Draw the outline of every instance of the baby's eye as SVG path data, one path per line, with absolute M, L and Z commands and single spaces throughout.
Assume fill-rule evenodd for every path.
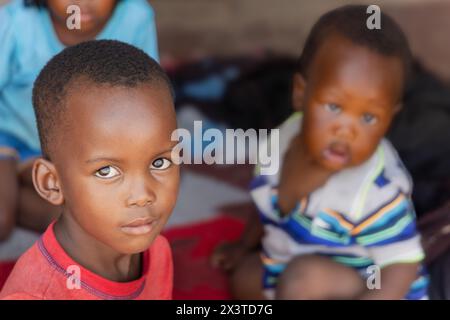
M 110 179 L 118 175 L 119 175 L 119 171 L 115 168 L 111 166 L 105 166 L 96 171 L 95 176 L 96 176 L 103 179 Z
M 377 123 L 377 117 L 371 114 L 364 114 L 362 117 L 364 122 L 367 124 L 373 125 Z
M 169 159 L 165 158 L 159 158 L 154 161 L 153 162 L 151 166 L 152 169 L 161 170 L 167 169 L 172 163 Z
M 328 111 L 333 113 L 337 113 L 336 114 L 340 112 L 341 110 L 341 108 L 337 105 L 332 103 L 328 103 L 324 105 L 324 108 Z

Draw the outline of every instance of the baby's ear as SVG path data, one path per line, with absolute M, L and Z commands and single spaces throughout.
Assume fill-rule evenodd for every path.
M 403 104 L 402 103 L 398 103 L 394 108 L 394 115 L 401 111 L 403 107 Z
M 295 111 L 303 111 L 303 106 L 306 87 L 306 81 L 304 77 L 300 73 L 296 72 L 293 77 L 292 96 L 292 105 Z
M 55 166 L 49 161 L 42 158 L 38 158 L 33 164 L 32 177 L 34 186 L 36 190 L 41 197 L 46 200 L 52 204 L 57 206 L 63 204 L 64 200 L 63 194 L 60 186 L 60 182 Z

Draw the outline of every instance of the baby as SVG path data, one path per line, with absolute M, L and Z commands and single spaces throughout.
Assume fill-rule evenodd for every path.
M 248 299 L 276 298 L 281 299 L 422 299 L 427 298 L 427 278 L 421 266 L 424 255 L 416 228 L 416 216 L 411 199 L 412 181 L 392 145 L 384 137 L 395 115 L 401 108 L 402 96 L 410 66 L 411 55 L 407 40 L 398 25 L 388 16 L 381 14 L 381 29 L 368 29 L 366 25 L 367 15 L 365 6 L 345 6 L 325 14 L 314 26 L 307 40 L 293 79 L 292 105 L 297 112 L 280 127 L 280 155 L 282 162 L 281 172 L 272 176 L 257 175 L 251 186 L 251 192 L 264 228 L 256 222 L 249 223 L 241 241 L 218 248 L 212 258 L 215 264 L 231 271 L 231 288 L 235 298 Z M 259 243 L 263 246 L 260 253 L 249 252 Z

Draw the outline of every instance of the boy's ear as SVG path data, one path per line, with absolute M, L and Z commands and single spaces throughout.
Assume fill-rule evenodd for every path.
M 51 162 L 46 160 L 42 158 L 38 158 L 33 164 L 32 175 L 33 183 L 36 190 L 41 197 L 46 200 L 52 204 L 57 206 L 63 204 L 64 200 L 62 191 L 60 187 L 60 183 L 58 175 L 55 166 Z
M 306 87 L 306 81 L 304 77 L 300 73 L 296 72 L 293 77 L 292 101 L 292 105 L 295 111 L 303 111 L 303 106 Z

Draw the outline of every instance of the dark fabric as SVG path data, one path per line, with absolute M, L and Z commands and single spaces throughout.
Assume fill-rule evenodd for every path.
M 428 268 L 430 276 L 429 297 L 433 300 L 450 300 L 450 250 L 447 250 L 432 263 Z
M 176 107 L 180 108 L 186 105 L 192 105 L 199 109 L 204 115 L 213 120 L 226 123 L 229 127 L 246 129 L 251 128 L 273 128 L 283 122 L 292 112 L 290 100 L 291 90 L 291 81 L 296 59 L 289 57 L 266 54 L 261 56 L 245 56 L 230 58 L 209 58 L 190 64 L 185 65 L 169 73 L 174 88 L 176 99 Z
M 429 293 L 430 299 L 446 300 L 450 299 L 450 200 L 445 205 L 431 212 L 425 214 L 418 220 L 418 228 L 422 236 L 422 241 L 426 256 L 426 263 L 430 278 Z
M 418 219 L 418 229 L 421 233 L 423 246 L 426 253 L 426 264 L 431 264 L 441 255 L 446 251 L 450 249 L 450 200 L 445 205 L 433 211 L 427 213 Z
M 394 121 L 388 136 L 399 153 L 402 160 L 412 176 L 414 183 L 413 199 L 418 215 L 422 216 L 425 212 L 429 212 L 443 205 L 450 197 L 450 88 L 416 62 L 414 72 L 405 95 L 403 108 Z
M 225 94 L 223 102 L 224 117 L 232 127 L 245 129 L 252 128 L 258 129 L 263 128 L 269 129 L 280 125 L 293 111 L 291 107 L 291 91 L 293 71 L 295 64 L 295 60 L 287 57 L 273 57 L 263 62 L 255 68 L 247 73 L 243 73 L 241 77 L 230 83 Z

